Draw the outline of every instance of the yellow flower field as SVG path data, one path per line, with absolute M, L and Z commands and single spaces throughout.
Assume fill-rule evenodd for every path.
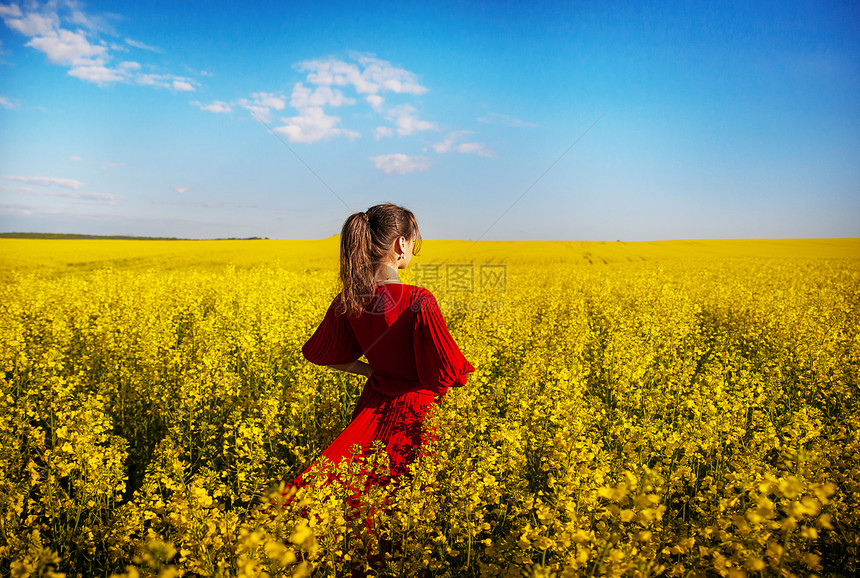
M 337 237 L 318 241 L 204 241 L 0 240 L 0 576 L 337 576 L 360 575 L 538 576 L 852 576 L 860 570 L 860 240 L 720 241 L 621 243 L 428 241 L 401 279 L 408 283 L 429 283 L 466 358 L 477 368 L 466 386 L 444 397 L 430 423 L 437 435 L 409 477 L 368 493 L 357 503 L 345 500 L 349 488 L 333 484 L 303 492 L 284 507 L 278 504 L 277 484 L 300 473 L 348 422 L 363 378 L 306 363 L 300 351 L 337 291 Z M 341 477 L 359 485 L 363 472 L 356 462 L 342 465 Z

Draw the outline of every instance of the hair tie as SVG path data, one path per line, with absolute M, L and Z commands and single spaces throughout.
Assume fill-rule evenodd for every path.
M 369 222 L 369 218 L 366 212 L 363 211 L 359 213 L 362 218 L 363 218 L 365 222 Z

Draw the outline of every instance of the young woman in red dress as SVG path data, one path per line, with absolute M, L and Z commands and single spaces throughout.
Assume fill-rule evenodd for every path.
M 340 250 L 340 278 L 342 289 L 332 302 L 318 328 L 302 348 L 303 355 L 310 362 L 368 377 L 350 422 L 322 455 L 334 465 L 351 456 L 353 446 L 358 443 L 366 453 L 377 439 L 383 444 L 390 458 L 390 477 L 403 475 L 417 456 L 422 443 L 422 424 L 429 408 L 451 388 L 466 385 L 468 373 L 475 370 L 454 342 L 433 294 L 424 288 L 400 283 L 397 271 L 406 268 L 420 248 L 421 237 L 413 212 L 386 202 L 349 216 L 342 227 Z M 302 486 L 309 467 L 290 485 Z M 368 362 L 359 360 L 363 354 Z

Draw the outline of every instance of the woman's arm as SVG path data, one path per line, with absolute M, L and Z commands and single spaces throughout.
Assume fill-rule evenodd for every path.
M 328 367 L 364 376 L 369 378 L 373 374 L 373 370 L 367 363 L 360 360 L 355 360 L 355 361 L 348 363 L 332 365 L 328 365 Z

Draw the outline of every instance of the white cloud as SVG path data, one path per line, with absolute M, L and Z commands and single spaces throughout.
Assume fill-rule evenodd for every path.
M 433 149 L 438 153 L 446 153 L 450 151 L 455 141 L 462 136 L 473 133 L 471 131 L 456 131 L 449 133 L 443 141 L 433 145 Z
M 11 204 L 2 203 L 4 204 L 0 204 L 0 214 L 8 215 L 25 216 L 33 215 L 38 209 L 37 207 L 31 205 Z
M 180 194 L 182 194 L 190 190 L 190 187 L 189 187 L 185 185 L 174 185 L 170 188 L 176 192 Z
M 340 121 L 339 117 L 327 115 L 320 107 L 309 107 L 301 111 L 301 115 L 282 119 L 286 124 L 273 130 L 285 135 L 291 142 L 304 143 L 310 143 L 322 140 L 328 140 L 342 134 L 352 139 L 361 136 L 357 132 L 336 127 Z
M 123 62 L 118 65 L 112 63 L 112 53 L 126 51 L 129 46 L 152 52 L 161 52 L 155 48 L 129 38 L 125 39 L 125 44 L 109 43 L 99 39 L 99 33 L 115 34 L 108 21 L 118 19 L 115 15 L 102 16 L 85 13 L 76 0 L 53 0 L 40 4 L 32 0 L 28 0 L 22 7 L 18 4 L 0 5 L 0 16 L 7 27 L 29 38 L 25 45 L 44 53 L 50 63 L 69 67 L 68 74 L 79 79 L 101 85 L 118 82 L 134 82 L 138 84 L 168 88 L 178 91 L 194 91 L 194 83 L 189 79 L 171 75 L 140 74 L 141 66 L 138 62 Z
M 124 80 L 126 76 L 125 72 L 109 69 L 107 65 L 109 57 L 107 45 L 90 42 L 83 30 L 74 31 L 61 27 L 61 21 L 58 11 L 60 7 L 72 13 L 67 16 L 74 24 L 82 25 L 91 30 L 105 29 L 100 19 L 88 17 L 79 10 L 74 2 L 57 3 L 51 2 L 41 7 L 34 3 L 27 4 L 25 8 L 27 12 L 23 14 L 17 6 L 13 9 L 6 7 L 0 12 L 6 25 L 10 28 L 30 38 L 26 45 L 45 54 L 50 63 L 71 67 L 69 74 L 80 79 L 99 84 Z
M 271 112 L 268 108 L 253 104 L 245 99 L 239 99 L 239 105 L 251 112 L 253 116 L 267 123 L 270 119 L 270 112 Z
M 481 157 L 492 158 L 496 156 L 495 152 L 489 149 L 487 149 L 485 143 L 479 142 L 472 142 L 468 143 L 463 143 L 457 146 L 456 151 L 463 154 L 476 154 Z
M 60 29 L 47 34 L 33 37 L 26 45 L 37 49 L 44 53 L 53 64 L 80 65 L 102 63 L 107 51 L 105 46 L 91 44 L 82 33 Z
M 110 35 L 116 36 L 115 30 L 108 20 L 117 20 L 118 16 L 114 14 L 103 16 L 88 14 L 81 9 L 77 0 L 65 0 L 61 3 L 67 11 L 67 19 L 76 25 L 81 26 L 94 33 L 104 32 Z
M 229 113 L 233 111 L 231 105 L 223 101 L 218 101 L 216 100 L 209 104 L 205 105 L 198 101 L 192 101 L 191 104 L 196 106 L 205 111 L 216 113 Z
M 141 85 L 150 86 L 168 87 L 170 85 L 163 79 L 166 78 L 162 75 L 150 74 L 139 74 L 135 79 L 136 82 Z
M 317 107 L 330 106 L 339 107 L 345 105 L 354 105 L 356 100 L 345 97 L 341 91 L 327 86 L 323 86 L 312 90 L 306 87 L 301 82 L 297 82 L 294 86 L 290 102 L 291 106 L 299 110 L 305 109 L 309 107 Z
M 0 107 L 11 110 L 15 108 L 15 106 L 13 102 L 8 98 L 3 96 L 0 96 Z
M 397 132 L 400 135 L 407 136 L 419 131 L 430 130 L 438 129 L 436 123 L 420 120 L 413 116 L 409 115 L 403 115 L 398 117 L 396 122 Z
M 194 87 L 187 78 L 171 75 L 163 74 L 141 73 L 134 75 L 133 79 L 137 84 L 162 88 L 170 89 L 178 91 L 195 91 Z
M 67 198 L 92 202 L 97 202 L 103 204 L 115 204 L 113 201 L 119 197 L 116 195 L 103 193 L 87 192 L 78 193 L 62 191 L 37 191 L 28 194 L 39 196 L 45 196 L 52 197 Z
M 73 155 L 69 157 L 69 160 L 72 162 L 82 162 L 84 159 L 81 157 L 77 155 Z
M 359 56 L 358 60 L 365 68 L 362 75 L 366 78 L 382 87 L 382 91 L 390 91 L 396 93 L 405 93 L 419 95 L 427 92 L 427 88 L 419 84 L 415 75 L 404 69 L 395 67 L 390 63 L 371 56 Z
M 430 165 L 428 158 L 423 156 L 410 156 L 400 153 L 369 157 L 376 168 L 388 174 L 406 174 L 418 171 L 424 171 L 429 169 Z
M 320 60 L 305 61 L 297 65 L 299 70 L 308 72 L 307 81 L 312 84 L 345 86 L 352 85 L 358 93 L 376 93 L 380 87 L 373 85 L 363 78 L 362 73 L 356 65 L 338 60 L 331 59 L 326 61 Z
M 255 116 L 266 122 L 270 120 L 271 110 L 283 110 L 286 106 L 286 102 L 284 97 L 279 95 L 263 92 L 259 92 L 251 95 L 251 100 L 243 98 L 239 99 L 238 105 L 248 110 Z
M 477 142 L 473 142 L 461 143 L 455 146 L 455 142 L 465 136 L 473 133 L 473 131 L 462 130 L 464 131 L 456 131 L 449 133 L 443 141 L 432 145 L 435 152 L 441 154 L 453 151 L 463 154 L 476 154 L 483 157 L 496 157 L 495 152 L 487 148 L 485 143 Z
M 66 198 L 91 202 L 96 202 L 104 204 L 112 204 L 120 196 L 112 194 L 91 192 L 81 192 L 34 189 L 30 187 L 12 187 L 0 185 L 0 190 L 10 192 L 18 192 L 33 196 L 60 198 Z
M 376 141 L 384 137 L 388 137 L 392 136 L 394 131 L 389 127 L 381 126 L 376 128 L 374 132 L 374 137 Z
M 361 136 L 359 132 L 341 126 L 341 117 L 329 114 L 329 109 L 356 105 L 357 100 L 354 96 L 360 95 L 376 113 L 381 113 L 393 126 L 378 126 L 373 133 L 375 139 L 394 135 L 407 136 L 423 131 L 439 129 L 435 122 L 420 119 L 414 106 L 406 104 L 385 108 L 384 93 L 420 95 L 428 91 L 419 83 L 415 74 L 374 56 L 351 55 L 349 61 L 332 58 L 303 61 L 296 65 L 297 69 L 306 73 L 305 80 L 294 83 L 288 103 L 298 114 L 280 119 L 284 124 L 273 129 L 293 142 L 311 143 L 343 136 L 353 139 Z M 274 112 L 284 110 L 287 104 L 285 97 L 278 94 L 259 92 L 231 103 L 217 100 L 210 105 L 192 102 L 196 107 L 213 112 L 229 112 L 232 106 L 243 107 L 263 123 L 268 123 Z
M 120 197 L 114 194 L 104 193 L 88 192 L 75 194 L 74 198 L 88 199 L 97 200 L 105 200 L 107 201 L 116 199 Z
M 312 84 L 322 85 L 351 86 L 360 94 L 374 94 L 385 92 L 412 94 L 424 94 L 428 90 L 419 83 L 415 74 L 404 69 L 395 66 L 388 62 L 369 55 L 357 55 L 353 57 L 357 64 L 335 59 L 303 61 L 297 65 L 299 70 L 308 72 L 307 81 Z
M 4 5 L 0 4 L 0 17 L 5 19 L 10 18 L 18 18 L 22 16 L 22 13 L 19 6 L 16 4 Z
M 56 14 L 51 14 L 45 15 L 34 12 L 26 14 L 22 14 L 18 6 L 14 5 L 14 10 L 8 10 L 4 13 L 0 12 L 7 26 L 26 36 L 39 36 L 52 34 L 59 25 L 59 19 Z
M 430 130 L 438 130 L 437 124 L 432 122 L 420 120 L 415 116 L 416 109 L 410 105 L 403 105 L 401 106 L 392 108 L 387 111 L 386 117 L 395 121 L 397 133 L 402 136 L 407 136 L 419 131 Z
M 397 117 L 397 134 L 404 136 L 406 136 L 422 130 L 436 130 L 436 123 L 423 120 L 419 120 L 413 116 L 408 115 L 405 115 Z
M 355 104 L 355 100 L 344 96 L 341 91 L 327 86 L 318 87 L 312 90 L 300 82 L 295 84 L 290 101 L 291 106 L 300 113 L 296 116 L 281 119 L 286 124 L 275 129 L 279 133 L 284 134 L 291 142 L 310 143 L 322 140 L 328 140 L 340 135 L 346 136 L 352 139 L 361 136 L 358 132 L 338 127 L 340 117 L 329 115 L 324 111 L 323 106 L 332 106 L 336 107 Z M 257 102 L 261 105 L 266 105 L 265 99 L 257 98 Z M 283 108 L 285 103 L 277 99 L 276 103 Z
M 42 186 L 50 187 L 54 186 L 76 190 L 83 187 L 84 183 L 75 179 L 48 177 L 37 177 L 13 176 L 1 175 L 0 179 L 20 182 Z
M 124 79 L 125 75 L 116 70 L 108 68 L 99 64 L 94 65 L 76 66 L 69 71 L 69 75 L 79 78 L 83 80 L 99 84 L 110 82 L 116 82 Z
M 282 110 L 286 107 L 285 99 L 281 96 L 263 92 L 251 94 L 254 99 L 255 103 L 264 107 L 275 110 Z
M 13 192 L 20 192 L 28 194 L 37 194 L 38 192 L 37 190 L 30 187 L 16 187 L 4 185 L 0 185 L 0 191 Z
M 146 44 L 142 42 L 137 41 L 130 38 L 126 38 L 125 41 L 129 46 L 140 49 L 148 51 L 157 53 L 161 53 L 162 51 L 155 47 Z

